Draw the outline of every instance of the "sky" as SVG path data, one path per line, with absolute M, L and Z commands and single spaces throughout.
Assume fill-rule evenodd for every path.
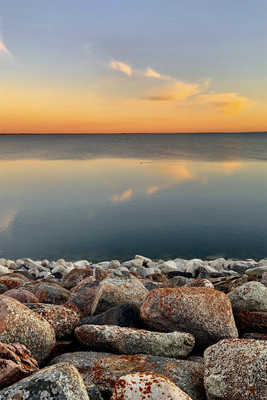
M 0 0 L 0 133 L 143 133 L 267 131 L 267 44 L 267 0 L 66 0 Z

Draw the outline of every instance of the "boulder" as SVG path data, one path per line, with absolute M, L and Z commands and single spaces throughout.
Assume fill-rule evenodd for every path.
M 123 376 L 116 382 L 111 399 L 109 400 L 140 400 L 142 395 L 142 400 L 168 400 L 172 399 L 179 400 L 192 400 L 189 396 L 176 386 L 171 380 L 164 376 L 159 374 L 137 372 L 127 375 Z
M 13 272 L 11 270 L 10 271 L 8 267 L 1 265 L 0 266 L 0 275 L 3 274 L 9 274 Z
M 75 268 L 76 269 L 72 269 L 63 279 L 62 282 L 62 286 L 68 290 L 72 288 L 82 281 L 86 278 L 93 275 L 93 270 L 90 268 L 83 269 Z
M 263 266 L 259 266 L 252 268 L 246 270 L 246 275 L 252 275 L 256 274 L 258 276 L 262 276 L 266 271 L 267 273 L 267 265 L 261 265 Z
M 81 376 L 75 367 L 65 362 L 47 367 L 1 391 L 0 392 L 0 400 L 17 400 L 21 399 L 34 400 L 40 399 L 47 400 L 75 400 L 79 399 L 84 400 L 89 400 L 86 389 Z
M 5 293 L 8 289 L 6 285 L 1 283 L 0 284 L 0 294 L 1 294 Z
M 267 352 L 267 342 L 263 341 L 248 339 L 235 339 L 231 340 L 223 340 L 207 349 L 204 353 L 204 363 L 205 367 L 204 382 L 208 400 L 262 400 L 267 398 L 267 383 L 266 374 Z
M 141 255 L 135 255 L 135 259 L 141 259 L 143 264 L 143 265 L 147 265 L 148 263 L 152 263 L 152 260 L 149 258 L 145 257 Z
M 148 293 L 147 289 L 144 286 L 141 281 L 127 272 L 122 272 L 120 273 L 114 272 L 107 278 L 100 282 L 96 290 L 94 299 L 91 310 L 91 314 L 99 314 L 108 310 L 109 308 L 126 303 L 129 303 L 140 307 L 144 301 Z
M 0 390 L 24 378 L 34 372 L 38 370 L 38 364 L 36 360 L 32 357 L 30 352 L 25 346 L 18 344 L 7 344 L 0 342 Z
M 233 311 L 235 313 L 241 312 L 246 310 L 249 311 L 267 311 L 267 288 L 259 282 L 252 281 L 246 283 L 241 286 L 236 287 L 235 289 L 228 294 L 228 296 L 231 302 Z
M 57 339 L 61 339 L 71 334 L 79 323 L 80 321 L 80 317 L 73 309 L 67 308 L 62 305 L 45 304 L 41 303 L 35 304 L 28 304 L 27 306 L 31 309 L 36 313 L 48 321 L 55 331 L 56 337 Z
M 203 386 L 203 363 L 191 361 L 145 355 L 113 355 L 106 353 L 88 352 L 79 352 L 64 354 L 54 359 L 51 363 L 66 361 L 76 366 L 83 378 L 86 386 L 88 381 L 97 385 L 104 398 L 109 398 L 113 388 L 114 388 L 117 380 L 122 376 L 134 372 L 147 372 L 161 374 L 173 381 L 177 386 L 195 400 L 203 400 L 206 398 Z
M 24 282 L 21 278 L 16 277 L 12 272 L 12 274 L 4 275 L 0 276 L 0 284 L 4 284 L 8 289 L 12 289 L 21 285 L 25 283 Z
M 176 263 L 173 260 L 169 260 L 159 265 L 158 267 L 162 273 L 166 275 L 170 272 L 175 271 L 177 271 L 177 267 Z
M 266 333 L 267 331 L 267 312 L 256 312 L 242 311 L 244 312 L 236 313 L 235 315 L 235 319 L 238 330 L 240 333 L 249 332 Z
M 38 303 L 38 300 L 36 296 L 32 293 L 28 291 L 21 288 L 15 288 L 17 289 L 12 289 L 5 292 L 5 296 L 11 297 L 17 300 L 22 303 L 26 304 L 27 303 Z
M 114 325 L 122 327 L 132 327 L 137 328 L 142 326 L 142 322 L 140 318 L 140 309 L 136 306 L 129 303 L 123 304 L 109 309 L 105 312 L 97 315 L 86 317 L 81 320 L 81 324 L 84 325 L 92 324 L 95 325 Z
M 181 287 L 183 288 L 158 289 L 150 292 L 141 308 L 140 314 L 142 319 L 151 327 L 157 330 L 166 332 L 179 331 L 190 333 L 195 337 L 197 347 L 201 350 L 225 338 L 234 338 L 238 337 L 238 333 L 235 324 L 230 301 L 227 296 L 223 293 L 210 288 Z
M 119 354 L 125 354 L 129 355 L 134 354 L 145 354 L 177 358 L 187 356 L 193 349 L 195 341 L 193 336 L 189 334 L 181 332 L 162 333 L 143 330 L 139 330 L 131 328 L 125 328 L 107 325 L 83 325 L 75 329 L 75 336 L 80 342 L 93 350 L 106 351 Z
M 66 289 L 55 283 L 40 282 L 32 286 L 31 289 L 26 289 L 28 290 L 36 296 L 41 303 L 54 304 L 63 304 L 69 300 L 71 296 L 71 293 Z
M 30 350 L 33 357 L 37 359 L 38 363 L 40 363 L 48 356 L 55 346 L 55 331 L 47 321 L 18 301 L 10 297 L 4 295 L 0 295 L 0 341 L 8 344 L 13 343 L 18 343 L 25 345 Z

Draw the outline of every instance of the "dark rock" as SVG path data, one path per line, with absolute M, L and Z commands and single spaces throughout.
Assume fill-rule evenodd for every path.
M 138 328 L 142 326 L 142 322 L 140 318 L 140 309 L 136 306 L 128 303 L 108 309 L 106 312 L 97 315 L 86 317 L 81 320 L 81 324 L 105 325 L 114 325 L 122 327 L 129 327 Z
M 59 304 L 57 305 L 63 304 L 69 300 L 71 296 L 71 294 L 69 291 L 55 283 L 40 282 L 42 283 L 37 283 L 27 290 L 31 291 L 39 300 L 39 302 L 43 303 L 52 304 Z
M 62 286 L 67 289 L 69 290 L 88 277 L 93 275 L 93 271 L 91 268 L 81 269 L 75 268 L 69 272 L 63 279 L 62 282 Z
M 190 273 L 177 271 L 172 271 L 167 274 L 167 275 L 169 279 L 172 279 L 174 277 L 179 276 L 188 278 L 192 278 L 194 276 Z
M 251 332 L 263 333 L 264 335 L 267 331 L 267 312 L 254 312 L 244 311 L 242 312 L 234 315 L 236 323 L 238 330 L 240 333 Z
M 6 285 L 2 283 L 0 283 L 0 294 L 1 294 L 5 293 L 8 289 Z

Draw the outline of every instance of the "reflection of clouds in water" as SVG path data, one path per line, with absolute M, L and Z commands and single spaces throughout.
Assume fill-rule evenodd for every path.
M 112 201 L 116 203 L 121 202 L 123 202 L 131 198 L 133 194 L 133 193 L 132 189 L 129 189 L 120 194 L 116 195 L 112 197 Z
M 151 195 L 155 193 L 160 190 L 160 186 L 156 185 L 154 186 L 150 186 L 146 188 L 146 194 Z
M 227 161 L 222 163 L 222 168 L 225 173 L 230 174 L 243 168 L 243 163 L 240 161 Z
M 6 214 L 0 217 L 0 230 L 3 231 L 8 229 L 11 224 L 14 220 L 17 212 L 17 210 L 11 210 Z

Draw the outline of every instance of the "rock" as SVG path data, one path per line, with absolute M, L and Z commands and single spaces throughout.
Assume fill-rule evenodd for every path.
M 232 270 L 236 271 L 237 273 L 242 275 L 242 274 L 246 273 L 246 269 L 247 270 L 254 267 L 254 265 L 250 263 L 242 261 L 238 261 L 238 262 L 233 263 L 232 267 L 231 265 Z
M 0 341 L 9 344 L 18 342 L 26 346 L 30 350 L 33 357 L 37 359 L 38 363 L 41 363 L 49 354 L 55 346 L 55 334 L 54 330 L 47 321 L 18 301 L 10 297 L 4 295 L 0 295 Z
M 170 332 L 173 331 L 180 331 L 190 333 L 195 337 L 196 345 L 199 349 L 203 349 L 225 338 L 237 338 L 238 334 L 232 312 L 230 300 L 224 293 L 208 288 L 182 287 L 184 288 L 166 289 L 158 289 L 150 292 L 141 308 L 140 314 L 142 319 L 151 327 L 158 330 Z
M 184 286 L 187 287 L 206 287 L 213 288 L 213 284 L 207 279 L 194 279 L 187 281 Z
M 48 267 L 49 265 L 49 261 L 46 259 L 44 259 L 41 263 L 42 266 L 44 267 Z
M 177 271 L 177 267 L 176 263 L 173 260 L 169 260 L 159 265 L 158 267 L 162 273 L 166 275 L 170 272 L 175 271 Z
M 141 267 L 142 267 L 143 263 L 143 259 L 137 258 L 138 259 L 133 259 L 122 263 L 122 267 L 125 267 L 129 269 L 136 267 L 136 268 Z
M 146 277 L 151 275 L 154 274 L 155 270 L 154 268 L 150 268 L 142 266 L 142 267 L 137 268 L 137 274 L 143 277 Z
M 246 310 L 249 311 L 267 311 L 267 288 L 259 282 L 252 281 L 246 283 L 241 286 L 239 286 L 229 293 L 228 296 L 231 302 L 233 311 L 235 313 L 241 312 Z
M 208 348 L 204 353 L 205 370 L 204 383 L 208 400 L 248 400 L 252 399 L 257 400 L 262 400 L 267 398 L 267 383 L 266 374 L 267 352 L 267 344 L 265 341 L 238 339 L 232 340 L 224 340 Z
M 108 269 L 115 269 L 119 268 L 121 264 L 120 261 L 116 260 L 111 260 L 109 264 Z
M 40 399 L 45 400 L 89 400 L 86 389 L 80 374 L 74 366 L 66 362 L 47 367 L 1 391 L 0 392 L 0 400 L 17 400 L 21 399 L 34 400 Z
M 90 266 L 90 263 L 86 260 L 80 260 L 78 261 L 73 264 L 74 266 L 74 268 L 82 269 L 86 268 Z
M 193 336 L 189 334 L 180 332 L 164 333 L 145 331 L 147 330 L 139 330 L 131 328 L 125 328 L 107 325 L 83 325 L 75 329 L 75 336 L 81 343 L 89 347 L 93 350 L 106 351 L 119 354 L 145 354 L 177 358 L 187 356 L 193 349 L 195 341 Z
M 149 291 L 151 291 L 160 287 L 162 287 L 162 284 L 158 282 L 146 281 L 148 282 L 144 282 L 144 284 L 145 288 Z
M 96 290 L 95 297 L 92 306 L 91 310 L 92 314 L 99 314 L 115 306 L 120 305 L 125 303 L 129 303 L 140 307 L 142 303 L 143 303 L 148 292 L 142 283 L 136 278 L 130 274 L 126 272 L 121 273 L 122 276 L 116 272 L 112 273 L 109 277 L 100 282 L 100 283 Z
M 99 266 L 94 269 L 94 276 L 96 280 L 102 280 L 106 278 L 111 272 Z
M 165 288 L 173 288 L 185 286 L 189 281 L 189 279 L 183 276 L 176 276 L 172 278 L 171 279 L 166 281 L 167 282 L 163 282 L 162 287 Z
M 244 311 L 239 313 L 235 314 L 235 319 L 238 330 L 240 333 L 247 332 L 251 332 L 266 333 L 267 331 L 267 312 L 254 312 Z
M 13 272 L 9 270 L 10 269 L 5 266 L 1 265 L 0 266 L 0 275 L 5 274 L 9 274 Z
M 141 396 L 143 400 L 168 400 L 172 399 L 179 400 L 192 400 L 189 396 L 177 387 L 171 380 L 164 376 L 159 374 L 155 374 L 138 372 L 123 376 L 116 382 L 111 399 L 109 400 L 140 400 Z
M 38 364 L 36 360 L 32 357 L 30 352 L 25 346 L 18 344 L 7 344 L 0 342 L 0 390 L 24 378 L 34 372 L 38 370 Z
M 177 386 L 195 400 L 203 400 L 206 398 L 203 386 L 203 365 L 199 362 L 144 355 L 113 355 L 106 353 L 97 353 L 89 352 L 79 352 L 64 354 L 54 359 L 51 363 L 66 361 L 76 366 L 83 378 L 86 386 L 88 381 L 97 385 L 103 397 L 108 398 L 115 386 L 116 382 L 121 376 L 129 374 L 133 372 L 147 372 L 161 374 L 173 381 Z
M 136 306 L 129 303 L 126 303 L 119 306 L 113 307 L 109 309 L 105 312 L 97 315 L 86 317 L 81 320 L 81 324 L 84 325 L 90 324 L 95 325 L 114 325 L 122 327 L 132 327 L 136 328 L 141 327 L 142 323 L 140 316 L 140 309 Z
M 263 340 L 267 341 L 267 333 L 259 333 L 253 332 L 255 333 L 244 333 L 241 338 L 244 339 L 248 339 Z
M 135 255 L 135 259 L 141 259 L 142 261 L 142 265 L 146 265 L 153 262 L 152 261 L 150 258 L 149 258 L 139 255 Z
M 155 273 L 151 275 L 152 280 L 155 282 L 168 282 L 168 278 L 163 274 L 159 273 Z
M 262 265 L 264 266 L 260 266 L 252 268 L 246 270 L 246 275 L 250 275 L 255 274 L 258 276 L 262 276 L 266 271 L 267 273 L 267 265 Z
M 24 282 L 23 280 L 15 276 L 13 276 L 13 272 L 12 274 L 4 275 L 0 276 L 0 284 L 2 284 L 6 285 L 8 289 L 12 289 L 23 284 Z
M 262 274 L 262 279 L 267 281 L 267 271 Z
M 55 305 L 38 303 L 36 304 L 28 304 L 28 307 L 49 322 L 55 331 L 56 337 L 57 339 L 61 339 L 71 334 L 79 323 L 80 319 L 79 315 L 72 309 L 67 308 L 62 305 Z
M 15 288 L 17 289 L 12 289 L 5 292 L 5 296 L 11 297 L 17 300 L 22 303 L 38 303 L 38 300 L 36 296 L 30 292 L 21 288 Z
M 58 259 L 56 263 L 64 267 L 66 266 L 66 261 L 63 259 L 59 259 L 59 261 Z
M 71 297 L 70 301 L 77 306 L 79 310 L 82 317 L 86 317 L 92 315 L 92 307 L 96 294 L 97 289 L 100 282 L 96 280 L 93 276 L 89 276 L 89 277 L 85 279 L 71 289 Z
M 55 283 L 50 283 L 43 282 L 35 284 L 31 289 L 26 288 L 38 298 L 39 302 L 43 303 L 52 304 L 59 304 L 57 305 L 63 304 L 69 300 L 71 296 L 71 294 L 67 289 L 63 288 L 57 284 Z
M 68 290 L 74 287 L 86 278 L 93 275 L 93 270 L 90 268 L 82 269 L 82 270 L 78 268 L 74 268 L 65 276 L 64 277 L 62 281 L 62 286 Z
M 1 283 L 0 284 L 0 294 L 1 294 L 5 293 L 8 289 L 6 285 Z

